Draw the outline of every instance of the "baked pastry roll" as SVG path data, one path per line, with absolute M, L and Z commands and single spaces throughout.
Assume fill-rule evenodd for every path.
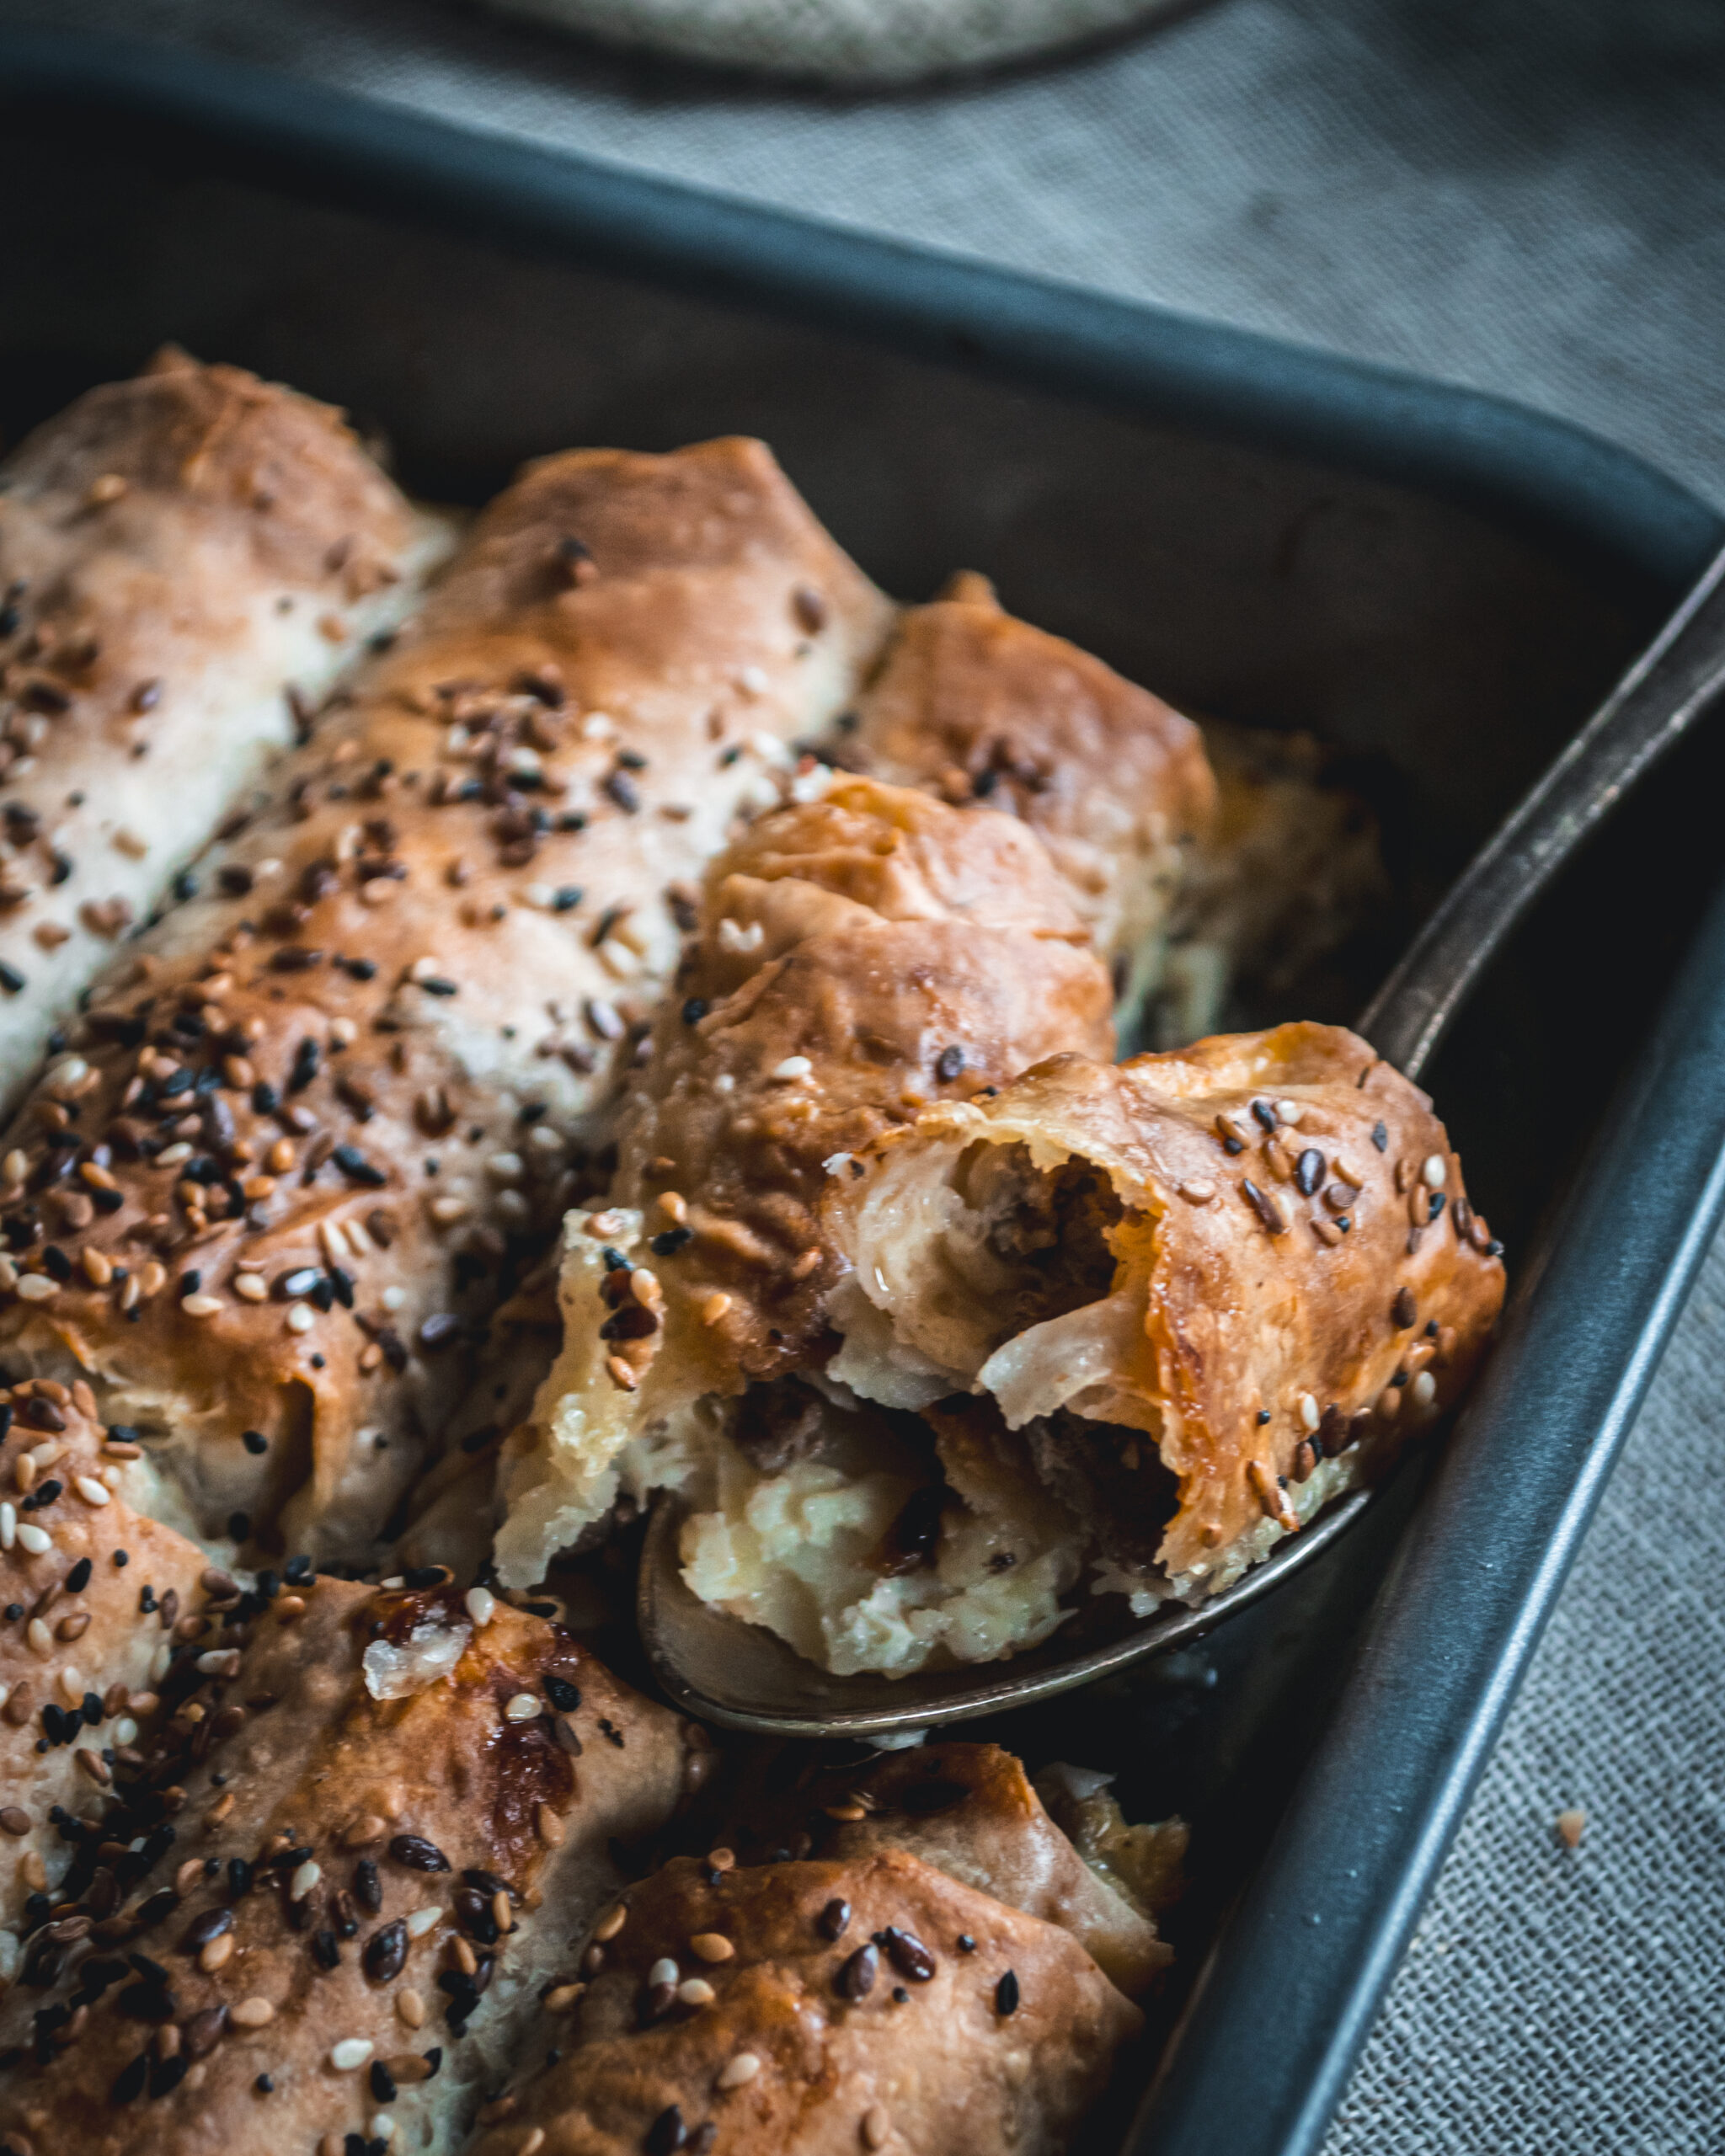
M 459 2148 L 481 2099 L 537 2021 L 556 2027 L 540 1993 L 573 1961 L 591 1920 L 624 1883 L 617 1852 L 661 1830 L 684 1794 L 689 1756 L 676 1719 L 629 1692 L 555 1625 L 446 1583 L 377 1591 L 298 1573 L 232 1595 L 201 1636 L 180 1648 L 153 1740 L 109 1806 L 67 1828 L 77 1853 L 50 1920 L 27 1940 L 20 1980 L 41 2002 L 26 2052 L 0 2085 L 0 2136 L 17 2151 L 75 2148 L 90 2156 L 271 2156 L 285 2148 L 341 2156 L 351 2143 L 445 2152 Z
M 1460 1163 L 1427 1097 L 1345 1029 L 1295 1023 L 1109 1067 L 1056 1057 L 994 1097 L 931 1107 L 911 1129 L 888 1134 L 830 1187 L 827 1232 L 850 1268 L 828 1308 L 846 1337 L 827 1370 L 862 1397 L 926 1411 L 968 1459 L 989 1453 L 1004 1487 L 1030 1488 L 1066 1513 L 1072 1558 L 1143 1613 L 1167 1597 L 1194 1604 L 1228 1584 L 1457 1400 L 1491 1332 L 1504 1293 L 1499 1247 L 1468 1202 Z M 943 1497 L 929 1561 L 962 1513 L 957 1487 Z
M 460 1390 L 465 1342 L 510 1287 L 538 1222 L 548 1233 L 575 1187 L 581 1147 L 606 1135 L 617 1078 L 676 959 L 695 876 L 742 817 L 793 784 L 791 740 L 824 726 L 848 701 L 889 626 L 888 605 L 827 536 L 759 443 L 722 440 L 663 456 L 579 451 L 537 463 L 482 515 L 424 612 L 276 776 L 270 803 L 215 859 L 199 896 L 172 912 L 99 990 L 71 1051 L 51 1066 L 0 1148 L 0 1343 L 14 1367 L 93 1385 L 107 1420 L 136 1428 L 205 1536 L 352 1559 L 367 1556 Z
M 956 576 L 939 599 L 904 615 L 879 678 L 860 705 L 845 760 L 890 783 L 933 787 L 955 804 L 978 803 L 1020 816 L 1042 839 L 1097 947 L 1114 965 L 1123 1027 L 1162 969 L 1164 937 L 1189 853 L 1201 846 L 1211 819 L 1216 787 L 1198 728 L 1148 691 L 1123 678 L 1095 656 L 1003 611 L 986 579 L 969 571 Z
M 507 1515 L 495 1548 L 500 1577 L 526 1586 L 606 1513 L 618 1491 L 684 1480 L 732 1435 L 766 1459 L 800 1444 L 800 1427 L 822 1404 L 805 1383 L 831 1353 L 823 1299 L 837 1276 L 819 1218 L 825 1190 L 850 1155 L 930 1101 L 1001 1083 L 1053 1047 L 1106 1056 L 1111 1046 L 1108 976 L 1040 841 L 1011 817 L 949 807 L 920 792 L 843 777 L 823 798 L 761 819 L 712 868 L 698 930 L 655 1024 L 650 1058 L 623 1119 L 611 1205 L 569 1217 L 560 1283 L 564 1342 L 530 1420 L 510 1438 L 500 1472 Z
M 363 638 L 399 621 L 454 538 L 451 520 L 413 509 L 332 408 L 230 366 L 206 366 L 168 349 L 136 378 L 98 387 L 34 431 L 0 467 L 0 1106 L 8 1101 L 126 931 L 156 909 L 232 803 L 291 742 Z
M 724 1838 L 746 1863 L 808 1858 L 851 1862 L 888 1848 L 913 1854 L 981 1892 L 1070 1931 L 1122 1993 L 1140 1997 L 1173 1957 L 1157 1935 L 1156 1917 L 1178 1897 L 1188 1830 L 1180 1820 L 1128 1827 L 1102 1775 L 1059 1765 L 1044 1774 L 1055 1817 L 1014 1755 L 991 1744 L 938 1742 L 878 1757 L 861 1770 L 822 1769 L 807 1758 L 792 1790 L 774 1793 L 764 1784 L 783 1764 L 776 1759 L 732 1801 Z
M 29 1380 L 0 1395 L 0 1980 L 17 1975 L 24 1914 L 31 1897 L 57 1889 L 72 1855 L 52 1822 L 56 1806 L 76 1812 L 99 1803 L 114 1782 L 115 1755 L 138 1742 L 176 1642 L 176 1625 L 195 1617 L 206 1577 L 220 1580 L 200 1548 L 148 1515 L 154 1478 L 136 1446 L 109 1439 L 93 1419 L 88 1387 Z
M 1141 2015 L 1065 1928 L 1017 1908 L 889 1844 L 841 1859 L 729 1865 L 680 1858 L 633 1892 L 552 2060 L 491 2109 L 505 2116 L 478 2141 L 477 2156 L 606 2156 L 607 2152 L 780 2150 L 791 2156 L 833 2156 L 860 2148 L 1060 2150 L 1106 2087 L 1115 2055 L 1142 2027 Z

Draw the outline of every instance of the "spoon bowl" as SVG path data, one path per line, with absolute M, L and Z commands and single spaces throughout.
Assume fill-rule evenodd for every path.
M 1363 1490 L 1338 1501 L 1238 1581 L 1195 1609 L 1175 1608 L 1127 1624 L 1103 1645 L 1055 1636 L 1039 1648 L 1001 1664 L 928 1670 L 907 1677 L 836 1677 L 805 1661 L 777 1637 L 701 1603 L 681 1581 L 676 1540 L 685 1508 L 671 1497 L 662 1497 L 649 1524 L 637 1589 L 642 1641 L 662 1686 L 688 1709 L 719 1723 L 781 1736 L 889 1737 L 1041 1701 L 1194 1640 L 1266 1593 L 1338 1539 L 1371 1500 Z M 1419 1077 L 1493 953 L 1540 892 L 1642 776 L 1725 691 L 1725 553 L 1720 554 L 1646 651 L 1471 861 L 1357 1022 L 1356 1030 L 1410 1080 Z

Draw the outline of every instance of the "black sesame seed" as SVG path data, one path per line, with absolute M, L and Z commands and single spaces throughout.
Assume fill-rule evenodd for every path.
M 665 1257 L 676 1254 L 693 1239 L 693 1231 L 685 1226 L 674 1226 L 658 1234 L 650 1239 L 649 1248 L 656 1257 Z
M 0 962 L 0 987 L 11 994 L 19 994 L 27 985 L 27 977 L 9 963 Z
M 542 1681 L 545 1693 L 554 1709 L 561 1712 L 574 1712 L 582 1705 L 582 1694 L 579 1687 L 568 1679 L 554 1673 L 547 1673 Z
M 451 1869 L 448 1860 L 437 1846 L 425 1838 L 410 1834 L 402 1834 L 393 1838 L 388 1845 L 388 1852 L 393 1860 L 409 1870 L 424 1873 L 447 1872 Z
M 1278 1128 L 1278 1118 L 1273 1104 L 1263 1098 L 1256 1098 L 1250 1103 L 1250 1113 L 1265 1131 L 1272 1132 Z
M 88 1583 L 93 1569 L 92 1561 L 88 1556 L 77 1562 L 66 1577 L 65 1589 L 69 1593 L 75 1594 L 82 1593 Z
M 558 913 L 564 913 L 575 909 L 581 902 L 584 894 L 582 888 L 572 885 L 558 888 L 552 899 L 552 911 Z
M 1375 1148 L 1381 1154 L 1386 1151 L 1388 1141 L 1387 1126 L 1381 1120 L 1375 1127 L 1371 1134 L 1371 1141 Z
M 382 2059 L 372 2059 L 369 2071 L 369 2080 L 372 2095 L 381 2103 L 386 2104 L 394 2101 L 398 2093 L 397 2084 L 386 2063 Z
M 260 1456 L 266 1452 L 269 1442 L 264 1433 L 253 1428 L 243 1432 L 242 1440 L 246 1452 L 254 1456 Z
M 683 2147 L 687 2138 L 687 2132 L 680 2107 L 674 2104 L 660 2112 L 649 2128 L 644 2142 L 648 2156 L 671 2156 Z
M 871 1992 L 876 1981 L 879 1969 L 879 1952 L 872 1941 L 857 1950 L 841 1964 L 835 1979 L 835 1988 L 841 1998 L 858 2003 Z
M 256 2077 L 254 2085 L 258 2094 L 267 2095 L 273 2093 L 275 2089 L 275 2083 L 271 2075 L 267 2073 L 262 2073 Z
M 681 1009 L 681 1016 L 684 1024 L 692 1026 L 698 1023 L 708 1012 L 711 1006 L 707 999 L 698 996 L 692 996 L 685 1001 Z
M 837 1941 L 850 1924 L 852 1912 L 850 1903 L 840 1897 L 835 1897 L 825 1904 L 816 1920 L 816 1928 L 822 1936 L 830 1941 Z
M 958 1951 L 967 1955 L 975 1952 L 976 1949 L 976 1942 L 973 1935 L 966 1933 L 959 1935 L 955 1942 Z
M 1266 1425 L 1272 1420 L 1271 1411 L 1261 1408 L 1257 1413 L 1255 1418 L 1256 1423 L 1260 1427 Z
M 937 1060 L 936 1075 L 940 1082 L 950 1082 L 959 1077 L 965 1068 L 965 1054 L 962 1046 L 953 1044 L 943 1049 Z
M 1015 1972 L 1009 1969 L 1001 1977 L 995 1988 L 995 2003 L 996 2012 L 1002 2017 L 1011 2016 L 1017 2009 L 1021 1998 L 1020 1986 Z

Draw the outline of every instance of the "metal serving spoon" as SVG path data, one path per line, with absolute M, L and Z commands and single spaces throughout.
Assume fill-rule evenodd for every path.
M 834 1676 L 806 1662 L 777 1636 L 704 1605 L 681 1581 L 676 1540 L 686 1508 L 667 1492 L 650 1519 L 638 1584 L 638 1619 L 644 1646 L 666 1693 L 692 1712 L 723 1724 L 788 1737 L 886 1738 L 1032 1704 L 1195 1640 L 1331 1545 L 1370 1501 L 1370 1492 L 1353 1492 L 1236 1583 L 1194 1609 L 1175 1607 L 1131 1625 L 1107 1644 L 1079 1650 L 1060 1636 L 1006 1664 L 925 1671 L 905 1677 Z M 1492 955 L 1555 873 L 1634 784 L 1725 689 L 1725 553 L 1720 554 L 1655 640 L 1476 857 L 1421 930 L 1358 1022 L 1357 1030 L 1410 1079 L 1419 1076 Z

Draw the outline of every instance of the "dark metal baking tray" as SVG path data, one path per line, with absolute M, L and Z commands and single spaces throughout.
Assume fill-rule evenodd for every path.
M 1352 971 L 1310 986 L 1302 1015 L 1338 1015 L 1719 544 L 1719 519 L 1673 483 L 1606 444 L 1494 400 L 797 219 L 161 50 L 0 32 L 0 183 L 13 205 L 0 296 L 0 424 L 8 435 L 171 337 L 334 398 L 387 428 L 410 485 L 478 499 L 525 456 L 583 440 L 656 447 L 721 430 L 761 432 L 839 536 L 889 588 L 921 596 L 960 562 L 994 574 L 1007 601 L 1196 710 L 1261 724 L 1307 727 L 1339 745 L 1382 819 L 1397 896 Z M 1192 1889 L 1171 1922 L 1179 1967 L 1115 2112 L 1090 2142 L 1151 2156 L 1295 2156 L 1316 2144 L 1665 1340 L 1725 1197 L 1725 910 L 1711 906 L 1725 743 L 1705 727 L 1572 867 L 1505 951 L 1431 1077 L 1482 1204 L 1508 1242 L 1519 1290 L 1486 1380 L 1440 1458 L 1417 1460 L 1324 1557 L 1188 1653 L 997 1726 L 1034 1762 L 1061 1756 L 1113 1768 L 1135 1817 L 1182 1810 L 1194 1824 Z

